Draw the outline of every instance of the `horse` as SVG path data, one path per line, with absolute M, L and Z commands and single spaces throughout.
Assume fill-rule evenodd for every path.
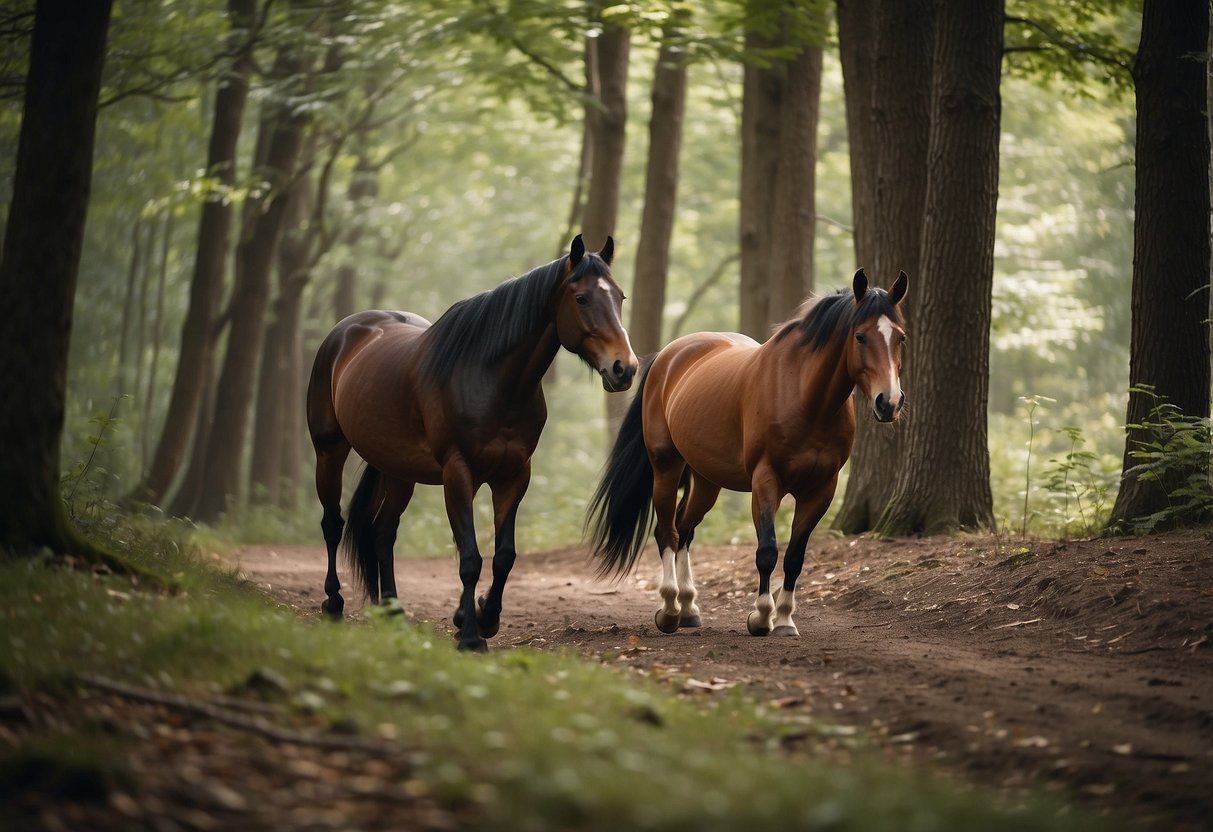
M 678 338 L 657 353 L 639 381 L 587 512 L 586 524 L 601 576 L 626 574 L 633 568 L 655 514 L 654 535 L 662 565 L 656 626 L 663 634 L 701 625 L 689 551 L 696 529 L 724 489 L 752 493 L 752 513 L 757 539 L 758 595 L 746 621 L 750 635 L 799 636 L 794 620 L 796 586 L 809 537 L 833 500 L 839 471 L 850 455 L 856 424 L 852 393 L 857 386 L 871 403 L 877 421 L 894 422 L 905 404 L 899 376 L 906 325 L 898 308 L 909 286 L 902 271 L 889 291 L 869 287 L 866 273 L 859 269 L 849 290 L 809 300 L 763 344 L 738 333 L 697 332 Z M 791 494 L 796 504 L 785 554 L 782 590 L 769 591 L 778 555 L 774 518 L 783 496 Z
M 372 602 L 398 606 L 392 554 L 400 520 L 418 484 L 441 485 L 458 555 L 462 594 L 453 618 L 461 650 L 484 650 L 499 626 L 504 587 L 515 560 L 515 520 L 530 479 L 531 459 L 548 416 L 541 381 L 562 346 L 598 372 L 608 393 L 629 389 L 639 364 L 620 319 L 623 295 L 610 270 L 614 245 L 610 236 L 598 253 L 588 253 L 579 234 L 565 256 L 452 306 L 433 324 L 412 312 L 374 310 L 356 313 L 339 322 L 321 343 L 312 368 L 306 401 L 307 422 L 316 457 L 316 485 L 328 558 L 322 612 L 340 620 L 344 606 L 335 560 L 342 540 L 350 566 Z M 491 588 L 476 602 L 475 590 L 483 562 L 475 539 L 473 497 L 485 483 L 491 488 L 495 526 Z M 351 498 L 346 522 L 341 517 L 342 472 L 352 448 L 367 464 Z

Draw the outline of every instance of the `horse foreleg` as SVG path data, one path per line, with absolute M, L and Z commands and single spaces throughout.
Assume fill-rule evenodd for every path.
M 747 630 L 753 636 L 765 636 L 771 632 L 774 603 L 770 589 L 770 577 L 776 565 L 778 554 L 775 531 L 775 517 L 781 495 L 776 477 L 766 466 L 755 470 L 752 480 L 752 514 L 757 536 L 755 562 L 759 577 L 758 595 L 753 609 L 747 618 Z
M 492 566 L 492 582 L 486 595 L 479 600 L 478 630 L 481 636 L 487 639 L 497 634 L 499 627 L 504 587 L 516 560 L 515 533 L 517 511 L 529 485 L 530 475 L 529 461 L 518 477 L 505 483 L 492 485 L 495 528 L 495 542 Z
M 784 557 L 784 578 L 782 586 L 775 596 L 775 612 L 771 634 L 775 636 L 800 636 L 792 617 L 796 607 L 795 593 L 796 583 L 802 570 L 808 541 L 811 534 L 828 508 L 834 494 L 836 478 L 828 487 L 806 498 L 798 496 L 792 525 L 791 538 Z
M 461 456 L 455 452 L 445 462 L 443 468 L 443 481 L 445 506 L 459 556 L 459 575 L 462 586 L 461 598 L 453 620 L 459 630 L 458 649 L 482 651 L 487 650 L 487 642 L 479 635 L 476 617 L 476 586 L 482 567 L 482 560 L 476 540 L 473 511 L 473 502 L 476 486 L 471 473 Z

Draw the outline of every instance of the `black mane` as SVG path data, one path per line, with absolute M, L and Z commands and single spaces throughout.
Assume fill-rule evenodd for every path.
M 447 383 L 458 365 L 487 367 L 516 345 L 523 337 L 544 327 L 550 320 L 550 300 L 563 274 L 567 257 L 562 257 L 520 276 L 509 279 L 498 286 L 452 305 L 428 330 L 429 349 L 422 365 L 422 379 L 429 383 L 440 385 Z M 568 278 L 610 276 L 609 266 L 596 254 L 586 253 Z
M 803 312 L 781 325 L 774 337 L 778 340 L 798 332 L 799 343 L 812 349 L 821 349 L 831 338 L 839 345 L 856 325 L 872 318 L 887 314 L 895 323 L 903 324 L 902 316 L 885 290 L 872 287 L 867 290 L 862 300 L 856 305 L 853 291 L 845 289 L 809 302 Z

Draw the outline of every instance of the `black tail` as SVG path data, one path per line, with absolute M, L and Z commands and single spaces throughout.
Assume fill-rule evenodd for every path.
M 621 425 L 602 477 L 588 509 L 585 526 L 593 546 L 592 557 L 600 559 L 599 574 L 605 576 L 612 574 L 623 575 L 631 570 L 650 531 L 653 514 L 652 503 L 653 473 L 643 435 L 643 396 L 647 373 L 644 367 L 632 402 Z
M 367 464 L 351 498 L 342 543 L 348 564 L 373 603 L 379 600 L 379 568 L 375 545 L 374 522 L 378 507 L 374 499 L 381 479 L 381 471 Z

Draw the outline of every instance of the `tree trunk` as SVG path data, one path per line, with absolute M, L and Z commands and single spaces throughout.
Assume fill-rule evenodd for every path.
M 126 288 L 124 298 L 117 372 L 117 391 L 124 394 L 129 388 L 131 381 L 130 363 L 132 332 L 134 324 L 138 277 L 142 273 L 143 225 L 142 217 L 137 217 L 132 226 L 131 241 L 131 253 L 128 267 Z
M 649 154 L 647 159 L 645 192 L 639 239 L 637 243 L 634 280 L 630 295 L 632 303 L 629 334 L 635 352 L 641 356 L 655 353 L 662 345 L 662 329 L 671 236 L 673 229 L 679 177 L 679 168 L 687 79 L 683 50 L 675 44 L 678 28 L 675 22 L 667 32 L 659 54 L 652 87 Z
M 910 291 L 918 294 L 913 337 L 916 385 L 913 418 L 904 425 L 907 444 L 892 497 L 875 528 L 882 535 L 945 533 L 963 527 L 991 526 L 993 522 L 987 434 L 989 328 L 991 321 L 994 237 L 997 200 L 1003 3 L 974 4 L 966 0 L 943 0 L 936 6 L 927 183 L 920 278 Z
M 1209 332 L 1205 301 L 1195 302 L 1206 290 L 1210 267 L 1209 139 L 1204 118 L 1207 78 L 1204 65 L 1192 58 L 1207 46 L 1209 19 L 1205 4 L 1145 0 L 1139 49 L 1133 67 L 1137 106 L 1135 219 L 1130 358 L 1130 386 L 1153 385 L 1156 393 L 1189 417 L 1209 416 Z M 1142 480 L 1130 469 L 1139 462 L 1131 454 L 1150 438 L 1148 431 L 1127 430 L 1122 481 L 1109 524 L 1114 528 L 1169 507 L 1168 493 L 1197 471 L 1179 470 L 1159 481 Z M 1140 424 L 1149 417 L 1153 401 L 1148 395 L 1130 393 L 1126 424 Z M 1203 519 L 1181 515 L 1168 518 L 1171 524 Z
M 97 107 L 111 1 L 101 0 L 82 4 L 68 0 L 37 0 L 30 58 L 9 213 L 0 262 L 0 295 L 5 301 L 5 323 L 0 328 L 0 379 L 7 394 L 0 396 L 0 433 L 6 440 L 0 459 L 0 552 L 24 555 L 45 547 L 61 553 L 86 548 L 69 525 L 59 489 L 61 435 L 64 423 L 66 375 L 74 298 L 90 191 Z
M 626 28 L 607 24 L 597 39 L 595 102 L 588 104 L 593 148 L 589 186 L 583 217 L 582 230 L 587 250 L 596 251 L 604 244 L 607 236 L 614 234 L 617 220 L 625 143 L 627 111 L 626 90 L 629 59 L 630 33 Z
M 347 260 L 337 270 L 333 300 L 334 324 L 356 311 L 357 268 L 352 264 L 357 256 L 356 249 L 364 234 L 365 222 L 362 217 L 378 196 L 378 171 L 373 167 L 365 149 L 359 149 L 347 196 L 352 214 L 350 224 L 342 240 L 347 249 Z M 360 140 L 367 143 L 368 139 L 364 134 Z
M 146 391 L 143 398 L 143 416 L 141 430 L 141 460 L 145 461 L 148 456 L 157 385 L 164 312 L 165 294 L 171 250 L 174 219 L 171 208 L 165 216 L 162 239 L 161 252 L 158 268 L 156 286 L 156 293 L 151 322 L 151 352 L 148 368 Z
M 837 15 L 839 50 L 843 75 L 852 197 L 853 243 L 857 266 L 870 268 L 876 248 L 875 235 L 876 170 L 880 147 L 875 135 L 874 104 L 876 85 L 875 70 L 879 60 L 871 60 L 873 54 L 879 55 L 877 43 L 877 12 L 886 4 L 878 0 L 837 0 Z
M 230 303 L 230 326 L 222 371 L 216 390 L 214 415 L 207 444 L 206 464 L 194 516 L 203 521 L 214 520 L 227 509 L 227 500 L 240 492 L 243 451 L 253 403 L 261 348 L 266 326 L 266 313 L 269 303 L 271 271 L 282 228 L 290 181 L 299 156 L 308 114 L 292 109 L 289 101 L 274 105 L 266 118 L 273 120 L 259 176 L 270 184 L 269 196 L 236 248 L 236 283 Z M 281 47 L 274 75 L 294 91 L 304 64 L 291 44 Z
M 932 38 L 932 0 L 879 1 L 875 30 L 876 67 L 870 78 L 872 85 L 868 129 L 860 144 L 869 146 L 870 158 L 857 164 L 870 167 L 859 184 L 854 179 L 856 160 L 852 153 L 853 192 L 862 186 L 872 190 L 863 196 L 865 219 L 855 218 L 857 252 L 865 252 L 857 261 L 869 268 L 869 277 L 887 286 L 901 269 L 909 274 L 913 288 L 901 306 L 912 336 L 919 300 L 923 213 L 927 184 L 927 157 L 929 140 Z M 894 480 L 887 472 L 899 469 L 905 456 L 906 432 L 866 419 L 859 419 L 846 489 L 834 528 L 855 535 L 870 530 L 893 495 Z M 902 387 L 913 395 L 913 348 L 903 354 Z M 857 43 L 848 48 L 859 53 L 863 48 Z M 857 393 L 857 412 L 863 412 Z
M 629 64 L 630 33 L 626 28 L 605 23 L 602 32 L 587 55 L 592 58 L 593 84 L 591 100 L 587 105 L 590 175 L 582 223 L 582 232 L 587 250 L 597 251 L 604 245 L 607 236 L 615 234 L 618 213 L 626 132 L 627 110 L 626 89 Z M 609 435 L 613 436 L 623 414 L 626 397 L 609 395 L 605 398 Z
M 205 202 L 201 211 L 189 304 L 182 330 L 177 368 L 164 425 L 151 463 L 141 483 L 132 491 L 131 498 L 154 504 L 162 504 L 179 471 L 192 437 L 204 433 L 205 418 L 201 416 L 205 388 L 210 385 L 217 337 L 216 320 L 222 298 L 233 208 L 223 192 L 234 185 L 236 176 L 236 153 L 252 68 L 252 42 L 249 34 L 256 8 L 256 0 L 229 0 L 228 11 L 232 31 L 229 41 L 234 51 L 233 61 L 221 81 L 216 95 L 206 170 L 218 183 L 217 193 Z
M 761 341 L 769 335 L 767 313 L 770 306 L 770 244 L 772 220 L 770 195 L 775 192 L 780 130 L 780 104 L 782 97 L 782 77 L 776 70 L 747 62 L 744 68 L 741 134 L 740 241 L 741 262 L 740 268 L 739 331 Z M 747 54 L 771 46 L 768 39 L 754 32 L 747 32 L 745 45 Z
M 764 331 L 769 333 L 775 325 L 791 317 L 814 286 L 813 255 L 815 236 L 815 169 L 817 157 L 817 137 L 822 69 L 822 48 L 810 45 L 786 65 L 780 111 L 780 131 L 775 186 L 772 198 L 769 261 L 771 282 Z
M 275 301 L 273 319 L 266 331 L 261 356 L 261 381 L 256 390 L 256 406 L 250 468 L 253 502 L 265 505 L 279 504 L 284 458 L 284 436 L 287 425 L 287 410 L 302 410 L 302 402 L 290 400 L 291 374 L 295 368 L 301 305 L 311 246 L 311 232 L 308 227 L 311 182 L 309 177 L 300 177 L 290 188 L 285 211 L 284 232 L 277 251 L 278 295 Z

